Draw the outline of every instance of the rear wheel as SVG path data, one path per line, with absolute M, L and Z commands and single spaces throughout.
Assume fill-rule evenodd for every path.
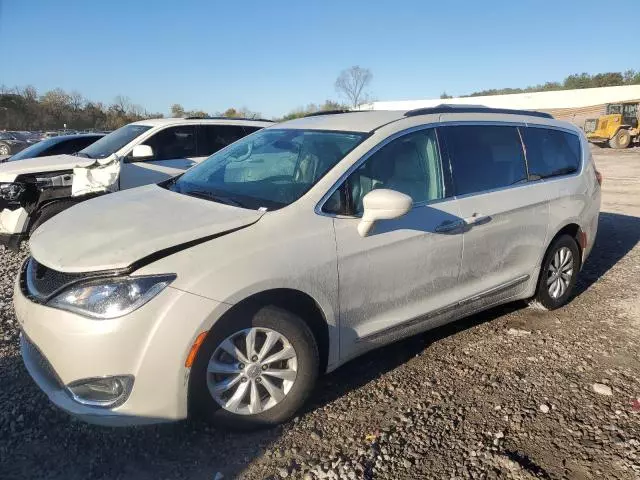
M 0 154 L 1 156 L 10 155 L 11 151 L 10 147 L 6 144 L 2 143 L 0 143 Z
M 312 333 L 302 319 L 292 313 L 274 306 L 266 306 L 253 311 L 243 311 L 226 318 L 214 326 L 199 351 L 190 376 L 190 398 L 195 412 L 214 424 L 234 429 L 251 429 L 276 425 L 289 419 L 302 405 L 311 391 L 317 378 L 319 367 L 318 349 Z
M 628 147 L 631 142 L 631 136 L 628 130 L 620 128 L 614 137 L 609 140 L 609 144 L 611 148 L 618 149 L 624 149 Z
M 566 304 L 575 286 L 577 276 L 580 266 L 580 255 L 578 246 L 574 238 L 568 235 L 562 235 L 555 240 L 549 248 L 543 261 L 539 277 L 536 294 L 532 301 L 533 305 L 550 310 L 556 309 Z

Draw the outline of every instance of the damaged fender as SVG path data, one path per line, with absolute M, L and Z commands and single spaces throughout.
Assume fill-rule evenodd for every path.
M 120 159 L 114 156 L 104 160 L 100 159 L 89 165 L 81 167 L 75 167 L 73 170 L 73 181 L 71 187 L 71 196 L 74 197 L 85 195 L 92 193 L 108 192 L 112 192 L 118 189 L 118 182 L 121 165 Z

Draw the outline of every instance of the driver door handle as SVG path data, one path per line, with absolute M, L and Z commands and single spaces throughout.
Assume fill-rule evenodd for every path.
M 446 233 L 454 231 L 460 229 L 464 226 L 464 220 L 458 220 L 456 221 L 446 221 L 442 223 L 435 228 L 435 231 L 439 233 Z
M 468 217 L 464 219 L 464 223 L 468 225 L 481 225 L 487 223 L 492 219 L 491 217 L 487 215 L 483 215 L 478 213 L 474 213 L 471 217 Z

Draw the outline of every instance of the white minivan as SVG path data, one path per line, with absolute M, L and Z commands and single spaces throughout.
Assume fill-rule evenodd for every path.
M 268 121 L 226 118 L 207 119 L 195 118 L 165 118 L 144 120 L 123 126 L 73 155 L 57 155 L 28 159 L 0 164 L 0 244 L 16 247 L 20 241 L 48 219 L 75 204 L 108 192 L 159 182 L 182 172 L 229 144 L 272 123 Z
M 312 391 L 317 377 L 372 349 L 508 301 L 527 299 L 553 310 L 570 300 L 577 276 L 595 241 L 600 205 L 600 180 L 583 133 L 574 126 L 539 113 L 464 106 L 443 106 L 404 112 L 374 111 L 316 115 L 265 128 L 218 152 L 180 176 L 162 182 L 94 199 L 65 211 L 37 229 L 30 239 L 31 254 L 15 282 L 14 306 L 20 326 L 23 359 L 34 380 L 57 406 L 92 423 L 123 425 L 183 419 L 194 412 L 216 423 L 236 428 L 272 425 L 292 417 Z

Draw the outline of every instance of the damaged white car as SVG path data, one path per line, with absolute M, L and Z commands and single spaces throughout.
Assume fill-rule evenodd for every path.
M 129 124 L 107 135 L 74 155 L 61 155 L 35 158 L 0 164 L 0 244 L 15 248 L 40 225 L 53 216 L 77 203 L 110 192 L 160 182 L 181 173 L 222 148 L 249 134 L 271 124 L 269 121 L 241 119 L 181 119 L 171 118 L 146 120 Z

